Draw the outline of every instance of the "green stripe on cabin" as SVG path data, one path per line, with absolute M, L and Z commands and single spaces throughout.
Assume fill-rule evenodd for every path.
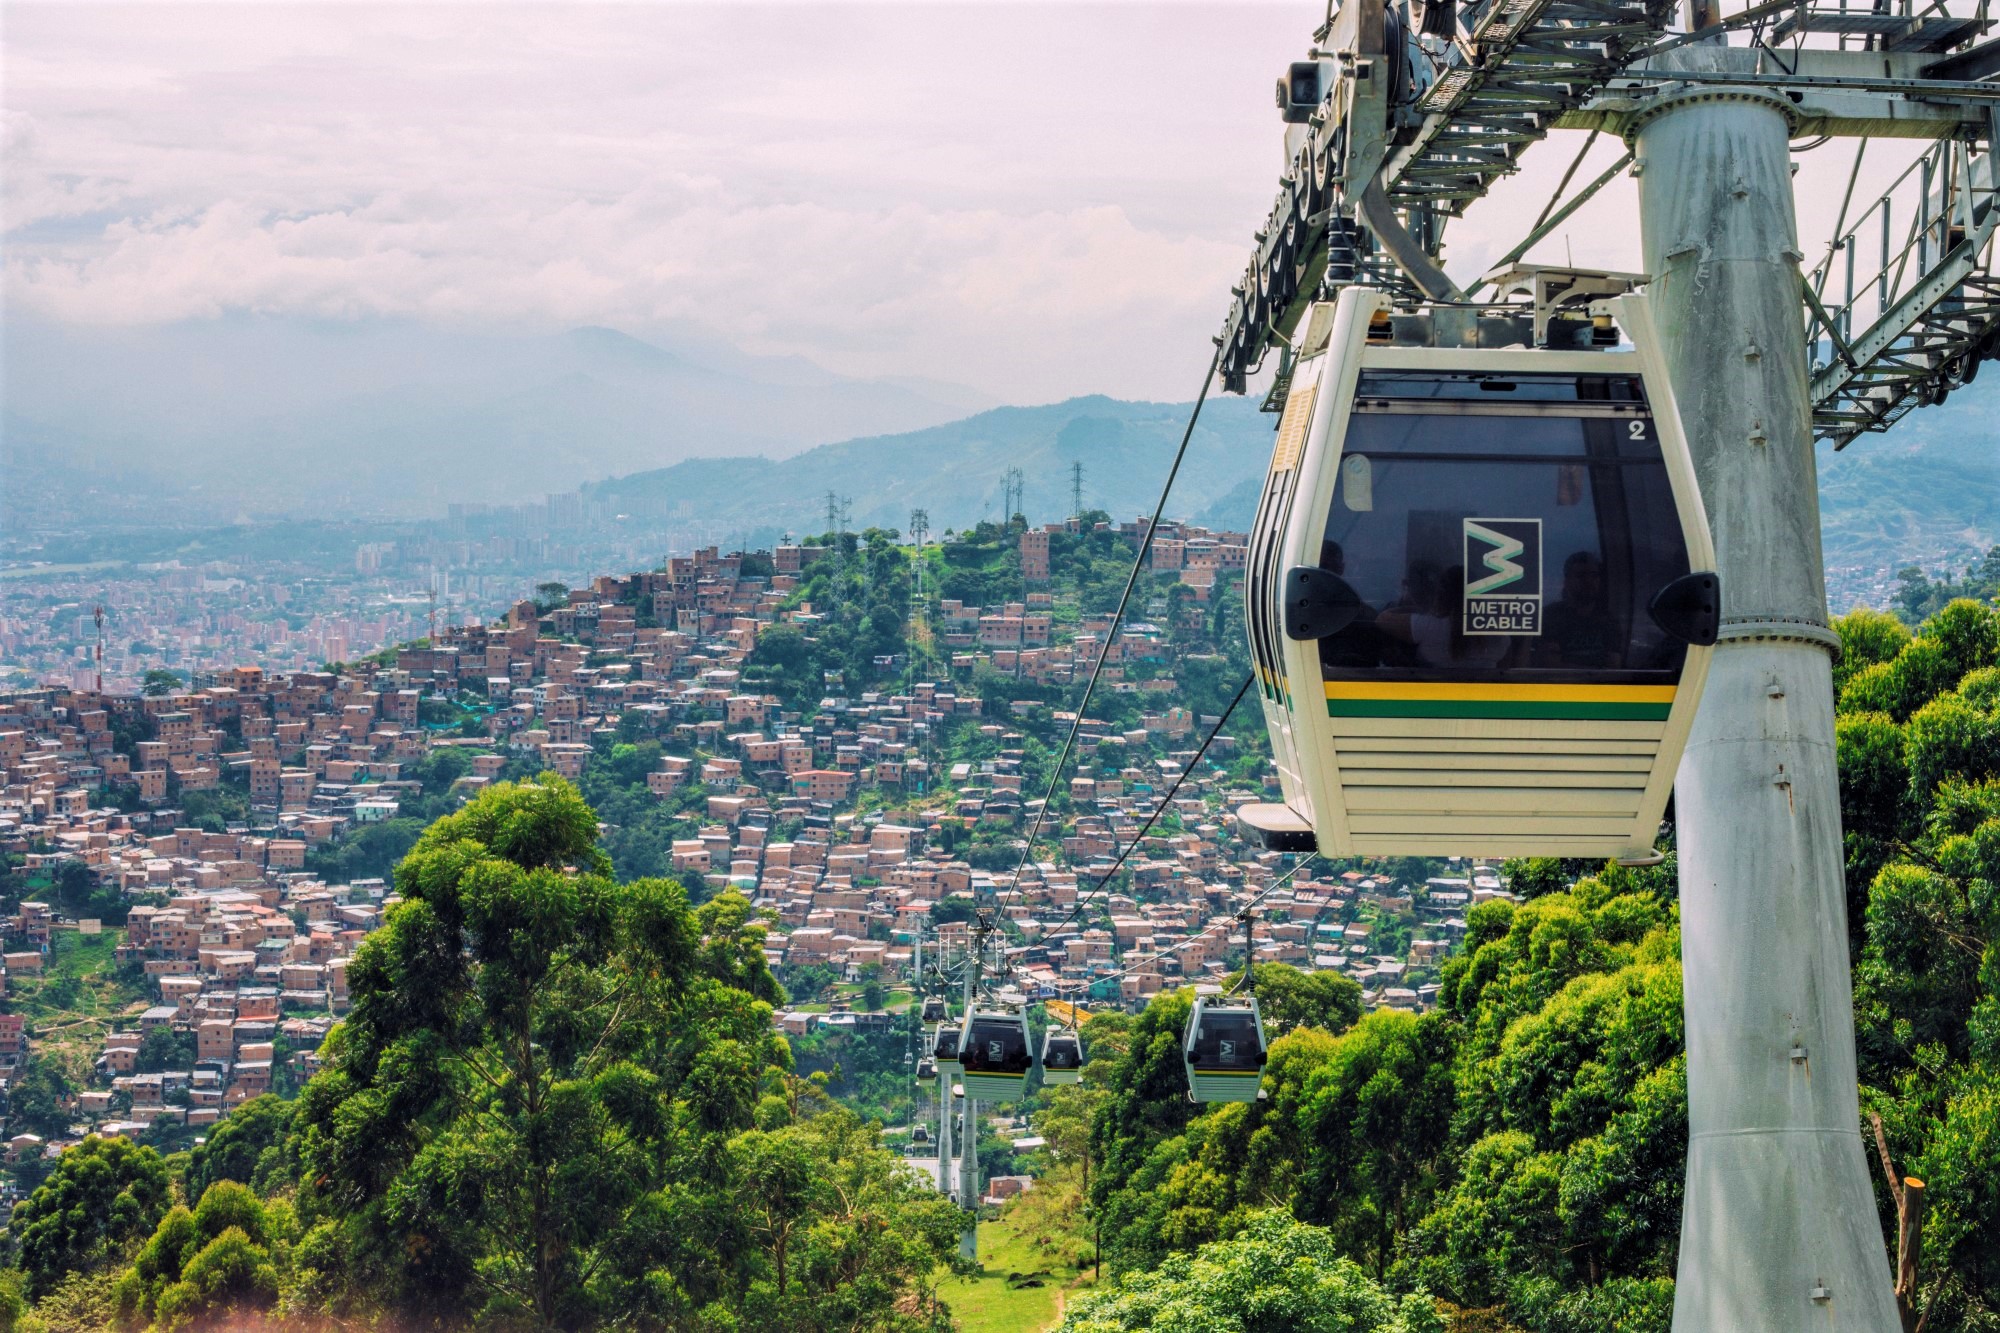
M 1350 699 L 1328 699 L 1326 708 L 1330 717 L 1456 719 L 1520 719 L 1630 721 L 1666 721 L 1672 705 L 1648 702 L 1532 700 Z

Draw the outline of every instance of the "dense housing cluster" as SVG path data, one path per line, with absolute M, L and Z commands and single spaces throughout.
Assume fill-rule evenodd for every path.
M 777 626 L 811 639 L 854 612 L 814 576 L 860 563 L 850 542 L 728 554 L 712 546 L 645 571 L 518 603 L 491 624 L 468 623 L 364 660 L 281 674 L 251 664 L 199 675 L 189 688 L 151 696 L 54 685 L 0 696 L 0 846 L 15 868 L 6 973 L 30 979 L 88 936 L 105 935 L 132 1001 L 96 1025 L 87 1084 L 70 1091 L 71 1130 L 121 1134 L 203 1127 L 239 1103 L 314 1072 L 316 1045 L 348 1003 L 347 961 L 397 900 L 386 864 L 360 875 L 340 854 L 389 826 L 434 818 L 495 782 L 547 771 L 578 781 L 617 770 L 637 799 L 670 816 L 673 835 L 650 870 L 678 876 L 701 898 L 734 888 L 767 916 L 766 957 L 786 975 L 894 985 L 912 981 L 915 947 L 963 949 L 975 903 L 1004 923 L 1010 974 L 1025 992 L 1135 1007 L 1166 988 L 1225 975 L 1245 957 L 1353 976 L 1374 1006 L 1420 1011 L 1435 1004 L 1437 966 L 1463 933 L 1469 906 L 1507 891 L 1491 867 L 1413 862 L 1376 867 L 1306 866 L 1273 891 L 1292 859 L 1241 843 L 1227 812 L 1265 793 L 1253 745 L 1216 734 L 1200 766 L 1196 750 L 1219 720 L 1183 706 L 1174 674 L 1191 654 L 1222 660 L 1203 627 L 1243 555 L 1242 537 L 1173 524 L 1154 537 L 1146 618 L 1088 611 L 1050 563 L 1051 544 L 1080 537 L 1076 523 L 1003 529 L 1021 593 L 983 607 L 945 596 L 918 606 L 922 648 L 814 678 L 816 704 L 776 693 L 758 645 Z M 1021 836 L 1038 815 L 1054 740 L 1075 725 L 1079 741 L 1035 856 L 1016 869 Z M 1102 657 L 1101 697 L 1125 701 L 1106 716 L 1075 717 L 1054 694 Z M 17 1077 L 39 1032 L 19 1014 L 0 1014 L 0 1081 Z M 792 1033 L 866 1019 L 804 1005 L 773 1020 Z M 1097 523 L 1097 535 L 1129 554 L 1145 527 Z M 1235 914 L 1255 899 L 1260 921 L 1248 941 Z M 16 1154 L 60 1149 L 28 1133 Z

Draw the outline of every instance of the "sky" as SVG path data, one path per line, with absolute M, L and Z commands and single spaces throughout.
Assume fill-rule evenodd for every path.
M 1017 404 L 1095 392 L 1172 401 L 1191 398 L 1284 163 L 1271 86 L 1324 16 L 1324 0 L 1260 4 L 364 5 L 12 4 L 0 9 L 0 110 L 4 110 L 4 312 L 70 324 L 125 327 L 249 314 L 340 320 L 395 319 L 464 330 L 695 329 L 753 353 L 799 355 L 846 375 L 947 380 Z M 1560 132 L 1450 234 L 1449 267 L 1464 281 L 1526 231 L 1582 137 Z M 1629 180 L 1619 182 L 1542 246 L 1537 258 L 1635 268 L 1639 241 Z M 1817 163 L 1801 176 L 1803 231 L 1827 185 Z M 1601 139 L 1581 180 L 1620 151 Z

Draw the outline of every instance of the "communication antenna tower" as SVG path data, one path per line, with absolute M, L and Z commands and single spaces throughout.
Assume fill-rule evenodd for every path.
M 1830 669 L 1839 642 L 1828 622 L 1812 442 L 1843 447 L 1960 388 L 2000 346 L 2000 284 L 1993 268 L 2000 174 L 2000 47 L 1984 0 L 1864 6 L 1837 0 L 1684 0 L 1523 0 L 1505 5 L 1425 4 L 1419 26 L 1373 0 L 1343 0 L 1278 83 L 1287 169 L 1216 343 L 1216 384 L 1236 394 L 1277 350 L 1269 408 L 1283 406 L 1307 307 L 1354 282 L 1471 320 L 1506 295 L 1531 295 L 1539 344 L 1551 311 L 1585 314 L 1591 298 L 1646 285 L 1708 511 L 1723 589 L 1722 632 L 1676 784 L 1690 1131 L 1674 1329 L 1801 1328 L 1883 1333 L 1913 1324 L 1915 1293 L 1892 1287 L 1860 1133 Z M 1444 232 L 1555 130 L 1590 133 L 1529 233 L 1464 288 L 1444 270 Z M 1520 261 L 1628 168 L 1636 182 L 1642 271 L 1616 275 Z M 1857 145 L 1823 253 L 1806 256 L 1798 236 L 1791 143 L 1814 148 L 1839 137 Z M 1626 150 L 1586 184 L 1570 189 L 1599 135 L 1620 139 Z
M 93 619 L 96 631 L 95 660 L 95 692 L 100 695 L 103 693 L 104 629 L 105 619 L 105 607 L 99 603 L 93 610 Z
M 1084 469 L 1080 459 L 1071 464 L 1072 517 L 1079 519 L 1083 516 L 1083 481 Z
M 911 665 L 913 676 L 920 671 L 920 664 L 928 660 L 931 636 L 928 621 L 928 602 L 925 590 L 925 574 L 927 563 L 924 554 L 929 535 L 928 510 L 917 508 L 911 511 L 909 525 L 912 548 L 912 564 L 910 620 L 912 624 L 911 647 Z

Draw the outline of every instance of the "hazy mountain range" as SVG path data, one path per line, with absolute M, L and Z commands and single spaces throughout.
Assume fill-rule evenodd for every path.
M 1149 511 L 1186 421 L 1188 406 L 1085 397 L 1051 405 L 993 407 L 965 388 L 928 382 L 848 379 L 796 358 L 754 357 L 715 342 L 669 332 L 648 341 L 598 327 L 551 335 L 449 333 L 385 321 L 347 323 L 241 318 L 136 330 L 84 330 L 8 320 L 0 443 L 0 529 L 99 528 L 290 518 L 429 518 L 453 502 L 520 503 L 579 487 L 630 516 L 698 520 L 750 536 L 823 529 L 828 491 L 849 500 L 852 524 L 905 528 L 912 509 L 927 509 L 933 533 L 999 515 L 1005 471 L 1022 470 L 1025 511 L 1038 521 L 1070 512 L 1073 464 L 1082 463 L 1084 504 L 1123 516 Z M 1881 437 L 1867 437 L 1839 455 L 1820 449 L 1828 565 L 1872 569 L 1938 561 L 2000 541 L 1999 371 Z M 1249 522 L 1270 450 L 1272 421 L 1251 399 L 1215 397 L 1205 407 L 1167 512 L 1239 530 Z
M 133 490 L 185 501 L 209 514 L 424 517 L 452 502 L 518 503 L 618 473 L 694 458 L 752 454 L 779 458 L 824 442 L 936 424 L 991 404 L 964 387 L 914 380 L 851 380 L 797 358 L 751 356 L 712 341 L 667 335 L 650 342 L 600 327 L 547 335 L 454 333 L 391 321 L 336 322 L 242 317 L 150 328 L 85 329 L 11 317 L 6 324 L 1 463 L 14 487 Z

